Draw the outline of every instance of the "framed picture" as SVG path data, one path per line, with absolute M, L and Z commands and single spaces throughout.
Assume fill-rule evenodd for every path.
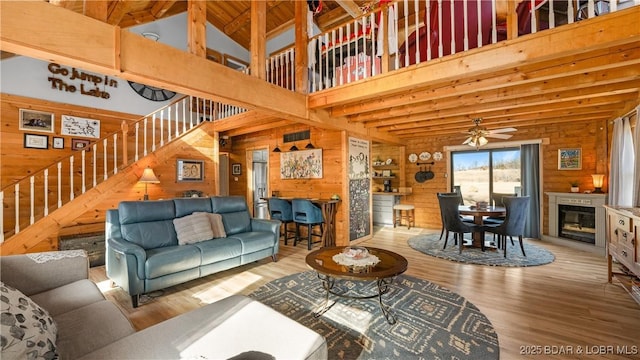
M 61 115 L 60 134 L 62 135 L 77 136 L 81 137 L 100 138 L 100 122 L 99 120 L 84 118 L 68 115 Z
M 281 179 L 318 179 L 323 178 L 322 155 L 322 149 L 313 149 L 309 150 L 305 150 L 285 152 L 280 153 L 280 167 Z
M 90 151 L 90 142 L 89 140 L 72 138 L 71 141 L 71 149 L 74 150 L 79 150 L 77 151 L 83 150 Z
M 48 147 L 48 137 L 47 135 L 25 134 L 24 135 L 24 148 L 45 149 L 49 148 Z
M 52 113 L 27 109 L 20 109 L 20 121 L 19 130 L 36 131 L 52 133 L 54 132 L 54 114 Z
M 241 170 L 242 168 L 240 163 L 236 163 L 232 164 L 232 175 L 241 175 L 242 171 Z
M 177 159 L 176 168 L 177 174 L 176 178 L 178 182 L 192 182 L 203 181 L 204 167 L 204 160 L 193 160 Z
M 581 170 L 581 164 L 582 166 L 581 157 L 581 148 L 567 148 L 563 149 L 558 149 L 558 170 Z
M 53 141 L 52 148 L 57 149 L 64 149 L 64 138 L 60 137 L 53 137 Z

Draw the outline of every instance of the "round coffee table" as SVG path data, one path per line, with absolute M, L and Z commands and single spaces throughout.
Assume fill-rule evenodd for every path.
M 376 248 L 366 247 L 370 254 L 376 256 L 380 260 L 376 265 L 356 266 L 347 266 L 338 264 L 333 260 L 334 256 L 341 253 L 345 249 L 344 245 L 337 247 L 326 247 L 310 252 L 306 257 L 306 264 L 316 272 L 326 292 L 324 305 L 315 313 L 316 318 L 330 309 L 329 300 L 329 294 L 352 299 L 368 299 L 377 297 L 381 309 L 388 323 L 393 325 L 396 320 L 389 307 L 383 303 L 382 295 L 388 292 L 389 286 L 397 276 L 405 272 L 408 265 L 406 258 L 392 251 Z M 377 286 L 377 293 L 370 295 L 356 294 L 351 296 L 348 291 L 338 292 L 333 289 L 336 279 L 341 280 L 370 281 L 375 281 Z

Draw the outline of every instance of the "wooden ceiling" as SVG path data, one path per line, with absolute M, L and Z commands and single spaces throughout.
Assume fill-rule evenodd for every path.
M 554 123 L 575 123 L 591 120 L 609 121 L 630 111 L 640 102 L 640 27 L 636 21 L 640 16 L 640 5 L 629 9 L 454 55 L 336 88 L 309 95 L 309 109 L 325 113 L 323 127 L 329 120 L 345 129 L 361 128 L 400 141 L 410 138 L 459 134 L 473 125 L 472 118 L 481 117 L 486 128 L 543 126 Z M 122 26 L 129 26 L 186 10 L 186 1 L 109 1 L 109 20 Z M 250 29 L 250 1 L 207 1 L 208 21 L 247 47 Z M 255 116 L 254 121 L 235 121 L 221 127 L 232 136 L 263 130 L 276 124 L 275 120 L 257 110 L 242 116 Z M 293 1 L 268 1 L 268 31 L 273 33 L 293 19 Z M 323 13 L 315 19 L 329 28 L 342 19 L 349 19 L 345 3 L 364 7 L 365 2 L 325 1 Z M 57 4 L 76 10 L 84 2 L 57 0 Z
M 102 2 L 108 7 L 106 23 L 124 28 L 139 25 L 187 11 L 187 1 L 166 1 L 158 0 L 132 1 L 111 0 Z M 251 27 L 251 1 L 227 0 L 206 0 L 207 21 L 246 49 L 250 49 Z M 323 0 L 321 10 L 314 17 L 317 26 L 322 30 L 327 30 L 362 14 L 362 8 L 378 2 L 377 0 L 360 1 L 346 0 Z M 294 0 L 265 0 L 267 4 L 267 15 L 266 25 L 267 39 L 278 34 L 294 25 Z M 63 7 L 82 14 L 86 14 L 85 0 L 49 0 L 50 3 Z

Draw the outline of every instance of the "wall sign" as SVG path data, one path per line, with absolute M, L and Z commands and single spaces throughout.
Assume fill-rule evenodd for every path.
M 60 91 L 74 93 L 78 92 L 83 95 L 106 99 L 110 99 L 110 95 L 106 90 L 107 87 L 118 88 L 118 81 L 106 75 L 95 74 L 74 68 L 68 68 L 56 63 L 49 63 L 48 68 L 52 75 L 47 78 L 50 83 L 52 88 Z
M 62 115 L 61 120 L 61 134 L 64 135 L 77 136 L 95 138 L 100 138 L 100 120 L 77 117 L 69 115 Z

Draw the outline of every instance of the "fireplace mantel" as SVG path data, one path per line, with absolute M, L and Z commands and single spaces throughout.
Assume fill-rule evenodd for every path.
M 595 208 L 596 229 L 596 235 L 595 246 L 604 249 L 605 247 L 606 218 L 604 206 L 607 202 L 607 194 L 601 193 L 598 194 L 594 193 L 572 193 L 564 192 L 560 193 L 556 192 L 546 192 L 549 198 L 548 223 L 548 235 L 558 238 L 558 205 L 572 205 L 586 207 L 591 207 Z

